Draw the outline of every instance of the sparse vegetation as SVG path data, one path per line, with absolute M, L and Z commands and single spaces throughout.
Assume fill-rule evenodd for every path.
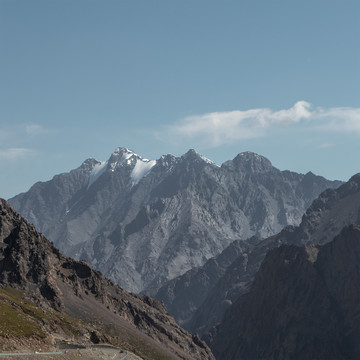
M 65 332 L 75 336 L 81 334 L 80 328 L 82 325 L 80 321 L 69 316 L 55 311 L 51 309 L 42 309 L 30 301 L 25 299 L 22 291 L 11 288 L 6 288 L 4 289 L 0 289 L 0 336 L 29 336 L 36 335 L 44 338 L 46 335 L 42 328 L 45 322 L 51 327 L 55 324 Z
M 25 298 L 23 292 L 19 290 L 11 288 L 0 289 L 0 336 L 5 337 L 9 336 L 14 337 L 25 337 L 36 336 L 45 339 L 44 322 L 50 327 L 60 327 L 63 331 L 71 336 L 80 336 L 84 329 L 91 326 L 78 319 L 73 318 L 65 314 L 57 312 L 51 309 L 44 309 L 37 306 L 33 303 Z M 159 348 L 145 340 L 120 328 L 109 325 L 101 331 L 106 335 L 112 345 L 126 349 L 136 354 L 146 360 L 170 360 L 174 358 L 166 354 Z M 121 336 L 112 337 L 116 334 Z
M 167 333 L 178 332 L 178 327 L 162 310 L 145 303 L 140 296 L 135 296 L 116 287 L 98 273 L 90 270 L 77 275 L 84 265 L 64 256 L 58 257 L 54 255 L 52 247 L 44 237 L 39 236 L 34 227 L 22 219 L 19 223 L 19 216 L 0 198 L 0 228 L 5 227 L 0 236 L 0 258 L 2 269 L 2 280 L 0 286 L 0 351 L 7 352 L 40 349 L 68 348 L 92 349 L 92 344 L 107 344 L 119 347 L 138 354 L 145 360 L 167 360 L 178 358 L 177 353 L 188 359 L 213 358 L 209 350 L 202 348 L 196 349 L 196 344 L 191 343 L 191 336 L 184 332 L 180 342 L 172 342 L 172 337 Z M 8 256 L 15 261 L 3 262 L 1 256 Z M 8 236 L 8 231 L 15 236 Z
M 20 292 L 11 291 L 7 291 L 3 289 L 0 289 L 0 336 L 29 336 L 36 335 L 43 338 L 45 335 L 41 328 L 41 326 L 34 316 L 28 314 L 24 309 L 29 310 L 33 310 L 24 302 L 22 303 Z
M 160 348 L 156 347 L 150 343 L 146 342 L 142 339 L 138 337 L 132 336 L 130 336 L 129 341 L 129 349 L 137 355 L 141 357 L 145 360 L 173 360 L 174 358 L 162 352 Z
M 145 339 L 133 334 L 127 330 L 125 330 L 114 325 L 107 325 L 103 331 L 107 334 L 116 334 L 119 336 L 112 338 L 112 344 L 120 348 L 126 349 L 130 351 L 139 356 L 145 360 L 172 360 L 175 358 L 170 356 L 163 351 L 161 349 Z

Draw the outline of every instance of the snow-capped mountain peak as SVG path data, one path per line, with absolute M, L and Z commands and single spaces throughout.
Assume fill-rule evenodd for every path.
M 135 185 L 144 177 L 149 173 L 152 168 L 156 163 L 156 160 L 140 159 L 136 159 L 136 162 L 134 167 L 131 173 L 132 184 Z
M 213 161 L 200 154 L 196 151 L 194 149 L 190 149 L 181 157 L 188 160 L 200 160 L 208 164 L 215 165 L 217 166 Z
M 249 156 L 249 161 L 240 161 L 245 155 L 230 161 L 220 168 L 207 163 L 199 154 L 192 150 L 179 157 L 165 155 L 156 161 L 143 158 L 127 148 L 116 148 L 107 161 L 100 162 L 94 159 L 88 159 L 78 168 L 57 176 L 47 182 L 36 183 L 29 191 L 12 199 L 12 203 L 29 217 L 30 221 L 72 256 L 85 259 L 121 285 L 132 291 L 141 291 L 156 287 L 161 283 L 181 274 L 195 266 L 200 266 L 208 259 L 222 251 L 230 242 L 239 237 L 246 239 L 255 234 L 264 237 L 275 233 L 285 226 L 299 222 L 306 208 L 322 190 L 338 184 L 319 178 L 311 178 L 304 183 L 304 175 L 286 172 L 260 165 Z
M 114 150 L 113 155 L 117 155 L 121 154 L 121 155 L 125 153 L 131 154 L 135 154 L 136 155 L 134 151 L 125 147 L 118 147 Z
M 140 156 L 133 151 L 127 148 L 123 147 L 117 147 L 110 157 L 109 162 L 110 164 L 121 163 L 122 163 L 133 157 L 133 158 L 137 158 L 141 159 L 141 156 Z
M 107 167 L 108 161 L 102 161 L 104 162 L 99 162 L 95 164 L 91 172 L 89 177 L 88 188 L 105 172 Z
M 134 152 L 134 151 L 124 147 L 117 147 L 107 161 L 97 162 L 94 164 L 89 177 L 88 188 L 99 179 L 104 172 L 108 169 L 112 172 L 116 171 L 118 169 L 127 168 L 131 170 L 130 175 L 130 181 L 132 186 L 136 185 L 143 177 L 147 175 L 152 168 L 156 164 L 156 160 L 151 160 L 143 158 Z

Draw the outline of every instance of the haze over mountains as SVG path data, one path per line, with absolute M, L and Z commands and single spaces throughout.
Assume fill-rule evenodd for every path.
M 28 191 L 9 200 L 13 207 L 30 221 L 63 251 L 76 259 L 84 259 L 124 288 L 135 292 L 146 291 L 154 294 L 161 284 L 205 263 L 209 259 L 217 255 L 236 239 L 245 240 L 255 235 L 262 239 L 275 234 L 288 225 L 298 225 L 303 214 L 314 198 L 327 188 L 337 188 L 341 183 L 337 181 L 330 181 L 309 172 L 305 175 L 276 169 L 266 158 L 250 152 L 242 153 L 219 166 L 192 150 L 180 157 L 165 155 L 156 161 L 144 159 L 127 148 L 117 148 L 105 163 L 88 158 L 78 169 L 56 176 L 48 182 L 37 183 Z

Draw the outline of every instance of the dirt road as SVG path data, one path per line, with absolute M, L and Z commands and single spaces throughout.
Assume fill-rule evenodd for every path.
M 80 349 L 62 350 L 61 352 L 47 353 L 40 353 L 9 354 L 9 353 L 4 356 L 0 355 L 0 359 L 15 360 L 143 360 L 134 354 L 124 351 L 118 349 L 110 348 L 99 348 L 91 347 L 93 348 Z

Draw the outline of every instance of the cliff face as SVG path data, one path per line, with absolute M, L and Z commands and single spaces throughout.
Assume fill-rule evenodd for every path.
M 102 323 L 105 328 L 110 328 L 113 335 L 117 333 L 125 337 L 138 337 L 141 341 L 159 349 L 168 356 L 179 359 L 213 359 L 212 354 L 204 343 L 195 336 L 192 336 L 179 327 L 168 314 L 161 303 L 146 296 L 132 295 L 103 277 L 101 273 L 91 269 L 89 265 L 83 261 L 77 262 L 61 254 L 59 250 L 23 218 L 14 211 L 4 200 L 0 200 L 0 286 L 4 288 L 13 288 L 23 290 L 32 301 L 45 308 L 51 308 L 74 317 L 86 320 L 87 322 Z
M 210 339 L 213 351 L 217 359 L 327 359 L 358 359 L 360 355 L 359 339 L 360 335 L 360 226 L 352 225 L 343 230 L 332 242 L 322 246 L 299 247 L 295 246 L 284 246 L 271 250 L 263 261 L 250 292 L 240 297 L 227 312 L 221 324 L 214 330 Z
M 209 259 L 221 253 L 229 244 L 238 239 L 246 239 L 254 235 L 264 238 L 279 232 L 285 225 L 298 225 L 304 212 L 318 194 L 329 187 L 333 188 L 339 186 L 341 182 L 332 182 L 311 173 L 305 175 L 276 170 L 266 158 L 253 153 L 242 153 L 219 167 L 193 150 L 180 157 L 166 155 L 155 161 L 144 159 L 130 150 L 118 147 L 106 162 L 99 162 L 93 159 L 86 160 L 79 168 L 67 173 L 58 175 L 48 182 L 35 184 L 27 193 L 21 194 L 9 200 L 13 207 L 45 234 L 63 252 L 76 259 L 84 259 L 93 267 L 101 271 L 115 282 L 130 291 L 154 294 L 161 284 L 205 263 Z

